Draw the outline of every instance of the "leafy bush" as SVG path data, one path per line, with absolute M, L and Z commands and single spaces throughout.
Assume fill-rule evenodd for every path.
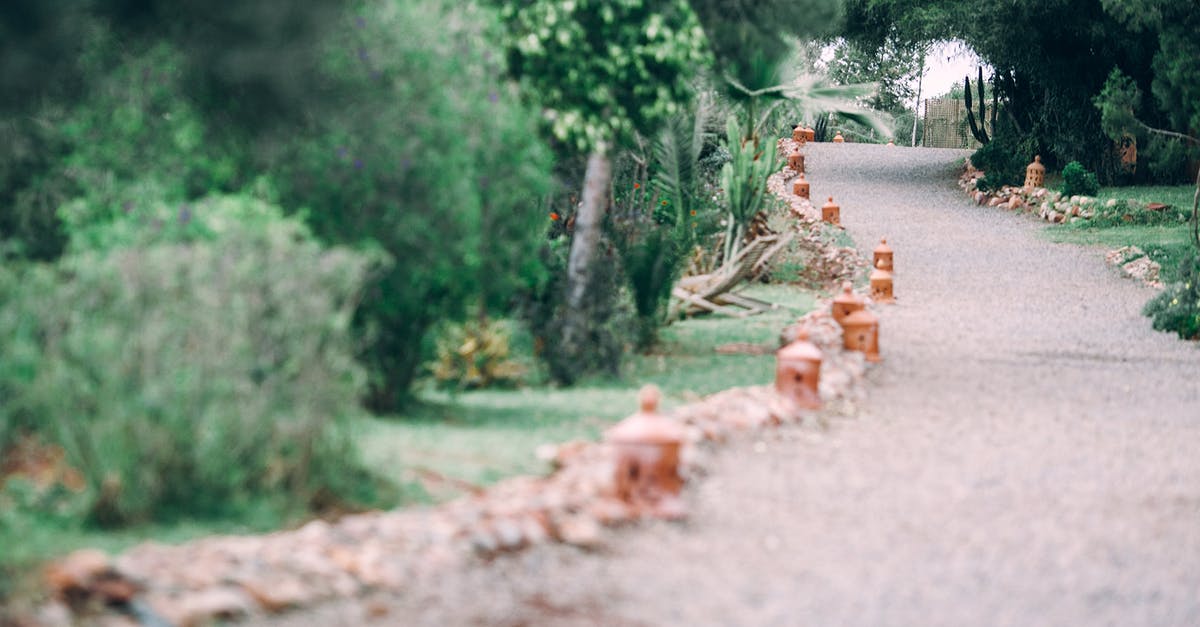
M 1179 273 L 1179 281 L 1170 285 L 1161 293 L 1146 304 L 1142 313 L 1152 319 L 1155 330 L 1174 332 L 1184 339 L 1200 339 L 1200 253 L 1194 251 L 1182 262 Z
M 304 507 L 337 495 L 369 498 L 345 419 L 353 412 L 365 377 L 354 361 L 350 332 L 351 314 L 371 261 L 361 254 L 321 248 L 299 221 L 283 217 L 278 208 L 245 198 L 212 198 L 198 204 L 191 220 L 177 228 L 210 234 L 203 237 L 168 237 L 139 246 L 75 251 L 55 265 L 0 272 L 5 307 L 0 310 L 0 335 L 17 340 L 0 344 L 0 387 L 7 395 L 0 413 L 0 447 L 9 444 L 17 431 L 32 431 L 66 451 L 68 462 L 86 479 L 87 510 L 94 521 L 108 525 L 184 514 L 223 514 L 264 499 L 283 507 Z M 105 242 L 133 229 L 137 216 L 115 221 Z M 141 228 L 169 230 L 153 223 Z
M 437 341 L 437 357 L 432 369 L 433 375 L 441 386 L 468 389 L 515 385 L 521 382 L 526 373 L 525 367 L 511 357 L 510 348 L 512 333 L 508 325 L 501 321 L 476 320 L 461 324 L 449 324 L 439 335 Z
M 556 339 L 560 337 L 565 306 L 565 286 L 570 240 L 556 227 L 550 239 L 537 249 L 539 262 L 544 271 L 531 276 L 519 299 L 519 312 L 532 334 L 534 353 L 548 370 L 551 380 L 569 384 L 588 374 L 599 373 L 611 376 L 619 375 L 626 348 L 633 340 L 631 331 L 636 328 L 635 314 L 630 311 L 627 294 L 621 289 L 624 278 L 617 250 L 609 238 L 602 239 L 599 246 L 593 280 L 595 298 L 588 303 L 590 324 L 586 331 L 589 336 L 588 345 L 592 347 L 581 359 L 565 353 Z
M 971 155 L 970 160 L 972 165 L 985 173 L 986 182 L 981 180 L 978 184 L 981 190 L 997 189 L 1005 185 L 1020 185 L 1024 182 L 1025 168 L 1031 159 L 1032 149 L 1011 134 L 999 132 L 989 142 L 978 149 Z
M 1095 174 L 1087 171 L 1081 163 L 1073 161 L 1066 165 L 1062 171 L 1063 183 L 1061 190 L 1063 194 L 1068 196 L 1081 195 L 1094 196 L 1099 193 L 1099 184 Z
M 501 58 L 485 44 L 498 28 L 493 13 L 475 3 L 455 4 L 440 0 L 364 3 L 360 17 L 345 16 L 330 41 L 326 65 L 314 79 L 324 97 L 306 105 L 311 127 L 263 146 L 286 207 L 308 207 L 307 218 L 317 235 L 329 242 L 354 246 L 375 243 L 393 256 L 395 264 L 368 284 L 355 322 L 364 342 L 361 356 L 369 372 L 370 406 L 379 412 L 392 411 L 409 398 L 409 385 L 428 356 L 421 351 L 426 332 L 436 321 L 459 319 L 481 300 L 488 307 L 507 308 L 515 290 L 538 270 L 534 251 L 544 233 L 545 216 L 537 200 L 550 189 L 550 152 L 537 136 L 537 112 L 520 104 L 513 90 L 501 81 Z

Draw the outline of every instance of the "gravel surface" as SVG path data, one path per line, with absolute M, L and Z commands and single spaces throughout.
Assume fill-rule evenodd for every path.
M 692 515 L 686 525 L 646 524 L 614 533 L 607 549 L 591 553 L 560 546 L 545 546 L 432 581 L 416 581 L 406 595 L 333 605 L 275 618 L 275 624 L 536 625 L 1200 625 L 1200 347 L 1154 331 L 1138 311 L 1153 292 L 1106 269 L 1101 250 L 1049 243 L 1036 234 L 1043 226 L 1026 218 L 972 205 L 953 182 L 960 151 L 817 143 L 806 148 L 808 175 L 818 204 L 831 194 L 842 207 L 842 221 L 867 255 L 883 234 L 895 250 L 897 304 L 882 309 L 882 364 L 873 369 L 861 416 L 833 421 L 826 430 L 784 429 L 722 449 L 711 476 L 688 491 Z

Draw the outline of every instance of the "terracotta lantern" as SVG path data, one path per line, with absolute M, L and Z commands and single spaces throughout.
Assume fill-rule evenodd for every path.
M 893 140 L 889 140 L 887 144 L 888 147 L 894 147 L 895 145 Z
M 873 265 L 889 272 L 894 272 L 893 257 L 893 250 L 888 246 L 886 238 L 881 238 L 879 246 L 874 249 L 873 256 Z
M 807 141 L 811 142 L 815 142 L 815 130 L 811 127 L 805 127 L 804 131 Z
M 865 305 L 862 299 L 853 293 L 852 283 L 849 281 L 845 281 L 842 287 L 842 293 L 833 299 L 831 307 L 832 315 L 835 321 L 841 324 L 846 317 L 855 312 L 863 309 Z
M 803 171 L 801 170 L 800 174 L 793 184 L 793 194 L 802 198 L 810 198 L 810 184 L 805 179 Z
M 804 172 L 804 156 L 797 147 L 788 156 L 788 167 L 797 172 Z
M 680 495 L 683 481 L 678 472 L 680 450 L 685 436 L 684 429 L 679 423 L 657 412 L 661 394 L 656 386 L 646 385 L 639 392 L 640 411 L 624 419 L 609 431 L 606 438 L 614 447 L 616 455 L 615 474 L 616 496 L 630 505 L 636 513 L 669 519 L 681 518 L 685 513 Z
M 834 144 L 835 143 L 844 143 L 845 139 L 841 133 L 838 131 L 833 139 Z
M 802 125 L 797 125 L 792 132 L 792 140 L 802 145 L 806 143 L 807 139 L 807 133 Z
M 827 202 L 822 207 L 822 221 L 835 225 L 840 225 L 840 207 L 834 203 L 832 197 L 829 197 Z
M 876 267 L 870 275 L 871 297 L 875 302 L 882 303 L 894 303 L 895 299 L 893 293 L 893 273 L 881 267 L 882 262 L 877 262 Z
M 842 321 L 844 346 L 846 350 L 863 352 L 866 360 L 872 362 L 878 362 L 882 360 L 879 354 L 878 341 L 879 324 L 878 317 L 866 309 L 862 309 L 851 314 Z
M 822 356 L 821 350 L 808 340 L 809 335 L 807 330 L 802 329 L 797 333 L 795 341 L 775 353 L 777 362 L 775 384 L 776 391 L 795 402 L 797 406 L 807 409 L 817 409 L 822 407 L 818 389 Z
M 1026 178 L 1024 184 L 1024 188 L 1038 188 L 1044 186 L 1045 167 L 1041 162 L 1040 155 L 1036 155 L 1034 161 L 1027 166 L 1026 171 Z

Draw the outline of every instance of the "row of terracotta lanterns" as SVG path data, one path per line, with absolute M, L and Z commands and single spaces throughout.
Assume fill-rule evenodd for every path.
M 803 145 L 808 141 L 813 141 L 814 133 L 813 129 L 807 127 L 797 126 L 793 129 L 792 138 L 798 145 L 788 154 L 788 167 L 797 173 L 797 177 L 793 182 L 792 193 L 800 198 L 811 199 L 811 185 L 805 178 L 805 165 L 804 156 L 799 149 L 799 145 Z M 822 207 L 822 221 L 840 227 L 840 206 L 833 202 L 832 195 Z M 842 142 L 840 133 L 833 140 L 838 143 Z
M 686 436 L 684 426 L 658 412 L 661 394 L 656 386 L 648 385 L 639 391 L 639 411 L 618 423 L 605 436 L 615 451 L 614 495 L 639 515 L 671 520 L 682 518 L 686 513 L 681 496 L 683 480 L 679 472 L 680 452 Z M 807 330 L 801 330 L 793 342 L 777 351 L 775 386 L 777 391 L 803 409 L 819 409 L 822 404 L 819 393 L 820 372 L 824 354 L 810 341 Z M 866 361 L 879 362 L 879 318 L 865 307 L 864 299 L 854 294 L 852 284 L 846 281 L 841 294 L 832 300 L 831 315 L 843 329 L 843 345 L 846 350 L 863 352 Z M 870 277 L 872 300 L 882 303 L 894 302 L 892 279 L 895 255 L 883 237 L 873 253 L 873 271 Z M 823 210 L 823 219 L 838 224 L 838 209 L 830 197 Z M 795 128 L 792 138 L 799 143 L 812 140 L 811 129 Z M 789 166 L 798 171 L 807 198 L 808 183 L 803 181 L 803 156 L 797 163 L 789 157 Z

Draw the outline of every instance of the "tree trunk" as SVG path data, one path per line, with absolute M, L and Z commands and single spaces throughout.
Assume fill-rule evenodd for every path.
M 562 347 L 564 354 L 572 358 L 581 356 L 586 347 L 585 339 L 589 322 L 588 297 L 593 276 L 593 266 L 601 236 L 602 225 L 608 205 L 612 173 L 609 156 L 603 148 L 598 148 L 589 155 L 585 175 L 581 206 L 576 216 L 568 263 L 566 306 L 562 330 Z
M 910 146 L 915 147 L 917 138 L 918 124 L 920 113 L 921 96 L 923 84 L 923 79 L 925 71 L 925 58 L 928 50 L 922 49 L 921 63 L 918 78 L 918 90 L 917 90 L 911 139 Z

